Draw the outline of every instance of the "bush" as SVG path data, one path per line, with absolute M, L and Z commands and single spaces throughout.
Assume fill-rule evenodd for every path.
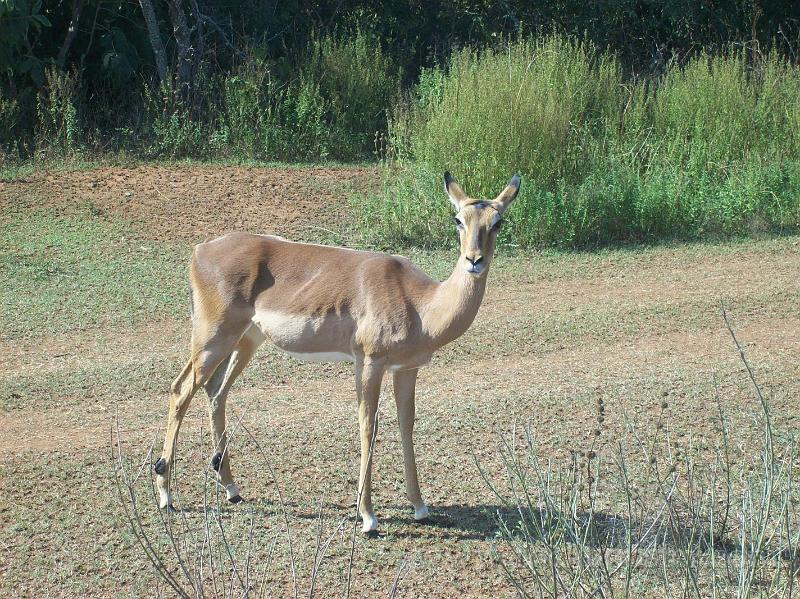
M 201 122 L 193 118 L 191 112 L 176 101 L 173 92 L 164 85 L 153 91 L 145 90 L 145 120 L 147 127 L 144 133 L 146 146 L 145 154 L 152 157 L 167 157 L 171 158 L 200 157 L 208 155 L 209 149 L 205 131 Z
M 326 101 L 329 114 L 329 123 L 333 136 L 331 150 L 336 157 L 346 159 L 360 158 L 368 155 L 374 150 L 376 137 L 386 134 L 387 124 L 387 109 L 400 88 L 400 75 L 388 55 L 384 53 L 377 38 L 357 29 L 354 34 L 329 36 L 312 39 L 310 56 L 304 74 L 318 83 L 320 94 Z
M 269 69 L 264 63 L 249 66 L 236 75 L 224 80 L 224 115 L 222 128 L 216 133 L 231 155 L 250 159 L 312 160 L 328 157 L 331 136 L 326 120 L 327 106 L 316 83 L 302 75 L 287 84 L 272 79 Z
M 223 85 L 224 128 L 222 133 L 228 149 L 237 155 L 259 156 L 263 151 L 262 135 L 266 126 L 267 102 L 273 84 L 269 76 L 269 70 L 262 65 L 257 63 L 252 65 L 248 65 L 239 72 L 225 79 Z
M 652 120 L 650 124 L 654 137 L 664 143 L 651 145 L 651 162 L 663 162 L 689 170 L 691 174 L 724 173 L 739 162 L 758 156 L 775 159 L 798 156 L 796 121 L 793 128 L 786 112 L 799 92 L 800 74 L 796 67 L 791 67 L 774 55 L 767 57 L 759 69 L 749 69 L 744 51 L 735 51 L 731 54 L 713 57 L 703 54 L 693 59 L 683 68 L 672 68 L 652 94 L 651 102 Z
M 399 167 L 389 183 L 385 197 L 367 201 L 363 229 L 385 246 L 405 242 L 427 245 L 448 245 L 453 237 L 446 210 L 441 205 L 441 172 L 452 170 L 471 195 L 493 198 L 514 171 L 523 174 L 523 186 L 517 205 L 511 211 L 500 241 L 525 245 L 583 246 L 609 242 L 795 229 L 800 225 L 800 121 L 796 98 L 800 92 L 800 69 L 772 53 L 751 66 L 739 51 L 714 57 L 702 53 L 682 67 L 673 65 L 659 81 L 625 82 L 617 59 L 585 42 L 554 35 L 543 40 L 510 42 L 504 50 L 461 50 L 454 54 L 448 68 L 424 71 L 416 92 L 394 109 L 391 122 L 391 146 Z M 407 221 L 419 217 L 423 224 Z
M 386 109 L 400 84 L 398 73 L 375 39 L 359 30 L 353 35 L 315 37 L 308 53 L 302 55 L 290 79 L 283 81 L 273 74 L 274 68 L 264 61 L 254 59 L 235 74 L 223 80 L 224 127 L 219 133 L 231 154 L 251 158 L 295 160 L 311 160 L 330 157 L 349 160 L 364 158 L 373 151 L 376 137 L 384 136 L 387 128 Z
M 37 144 L 40 149 L 47 152 L 72 153 L 80 148 L 82 141 L 82 133 L 78 110 L 80 83 L 78 76 L 51 68 L 46 73 L 46 85 L 38 100 L 37 109 L 38 125 Z

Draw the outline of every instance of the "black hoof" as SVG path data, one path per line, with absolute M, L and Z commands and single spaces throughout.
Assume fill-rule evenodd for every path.
M 228 499 L 229 502 L 235 504 L 241 503 L 245 500 L 238 494 Z
M 177 511 L 172 504 L 170 504 L 160 509 L 164 511 L 172 514 L 177 513 Z
M 153 469 L 157 475 L 162 475 L 166 472 L 166 460 L 162 457 L 153 465 Z
M 371 539 L 376 539 L 380 537 L 379 531 L 377 530 L 374 530 L 363 533 L 366 538 Z
M 427 517 L 419 519 L 415 519 L 414 522 L 415 524 L 424 525 L 431 525 L 435 523 L 432 517 L 431 516 L 427 516 Z
M 211 465 L 214 471 L 219 472 L 220 467 L 222 459 L 222 455 L 221 453 L 217 453 L 212 457 L 211 464 Z

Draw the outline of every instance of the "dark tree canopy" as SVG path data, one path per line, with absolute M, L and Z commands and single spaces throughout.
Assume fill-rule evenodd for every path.
M 602 49 L 614 49 L 632 69 L 646 70 L 659 62 L 702 48 L 713 49 L 731 43 L 774 45 L 788 52 L 797 40 L 800 23 L 800 2 L 773 0 L 623 0 L 592 2 L 583 0 L 468 2 L 463 0 L 393 1 L 334 0 L 319 2 L 260 0 L 159 0 L 143 2 L 114 2 L 106 0 L 63 0 L 43 3 L 39 0 L 6 0 L 0 4 L 0 68 L 7 83 L 42 85 L 45 66 L 59 63 L 63 69 L 81 68 L 88 79 L 114 87 L 122 85 L 141 68 L 157 74 L 156 61 L 148 36 L 144 4 L 151 4 L 173 69 L 179 59 L 181 34 L 194 42 L 192 60 L 202 60 L 212 69 L 229 69 L 247 48 L 256 48 L 277 63 L 304 49 L 311 35 L 358 26 L 373 33 L 409 77 L 447 54 L 454 45 L 491 43 L 504 35 L 552 30 L 587 36 Z M 186 20 L 186 32 L 176 25 L 175 18 Z
M 220 119 L 218 107 L 233 100 L 246 111 L 248 102 L 256 102 L 266 137 L 281 129 L 318 139 L 317 128 L 337 129 L 337 145 L 353 145 L 352 155 L 370 151 L 378 142 L 374 129 L 354 133 L 346 120 L 355 118 L 384 130 L 392 93 L 416 84 L 423 69 L 444 64 L 454 48 L 495 46 L 513 37 L 557 33 L 585 38 L 600 50 L 614 52 L 629 75 L 659 75 L 669 63 L 683 62 L 701 50 L 712 53 L 739 44 L 755 54 L 775 49 L 797 63 L 795 52 L 800 31 L 800 2 L 772 0 L 602 0 L 505 1 L 426 0 L 320 0 L 137 0 L 1 0 L 0 5 L 0 147 L 15 146 L 18 153 L 37 132 L 69 129 L 86 139 L 88 133 L 101 140 L 112 131 L 126 134 L 125 144 L 137 143 L 145 120 L 150 119 L 150 137 L 165 129 L 156 120 L 180 112 L 188 119 L 209 128 L 211 120 Z M 366 70 L 377 68 L 381 75 L 370 98 L 358 97 L 357 79 L 336 81 L 338 75 L 352 75 L 354 63 Z M 171 134 L 171 147 L 205 135 L 179 123 L 180 139 Z M 228 107 L 223 115 L 232 134 L 237 110 Z M 367 112 L 353 116 L 353 102 Z M 326 156 L 326 148 L 319 146 L 313 155 Z M 344 38 L 360 41 L 336 43 Z M 268 146 L 273 139 L 258 142 Z

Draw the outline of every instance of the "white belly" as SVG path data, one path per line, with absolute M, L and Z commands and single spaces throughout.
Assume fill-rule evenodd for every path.
M 286 351 L 287 354 L 299 360 L 310 362 L 354 362 L 352 355 L 340 352 L 319 352 L 307 353 Z
M 320 317 L 295 314 L 288 314 L 276 311 L 261 310 L 256 312 L 252 320 L 255 326 L 277 347 L 297 359 L 316 362 L 330 362 L 353 361 L 350 351 L 351 326 L 349 322 L 334 316 Z

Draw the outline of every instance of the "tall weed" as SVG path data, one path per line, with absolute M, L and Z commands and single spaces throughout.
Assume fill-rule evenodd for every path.
M 331 35 L 313 38 L 310 50 L 299 59 L 290 79 L 282 80 L 273 73 L 274 67 L 265 61 L 254 60 L 223 81 L 224 123 L 219 132 L 230 154 L 266 159 L 311 160 L 330 157 L 340 159 L 357 159 L 367 157 L 374 150 L 376 137 L 384 136 L 387 128 L 386 110 L 399 86 L 399 74 L 376 40 L 358 29 L 353 35 Z
M 80 81 L 78 75 L 67 73 L 51 68 L 46 71 L 46 85 L 39 97 L 37 105 L 38 131 L 37 137 L 40 151 L 66 154 L 74 152 L 80 148 L 82 141 L 82 130 L 79 118 L 79 103 Z
M 394 108 L 390 124 L 392 156 L 397 162 L 383 197 L 362 202 L 365 212 L 361 228 L 380 245 L 413 244 L 447 245 L 452 237 L 447 213 L 440 205 L 442 170 L 452 170 L 475 197 L 492 197 L 514 171 L 523 174 L 523 187 L 517 204 L 511 211 L 500 241 L 526 246 L 542 245 L 581 246 L 620 241 L 794 230 L 800 226 L 800 110 L 796 99 L 800 92 L 800 69 L 773 53 L 753 63 L 740 50 L 714 56 L 701 53 L 682 66 L 673 64 L 660 80 L 626 81 L 615 57 L 581 41 L 555 35 L 544 39 L 511 42 L 501 49 L 455 51 L 448 66 L 423 73 L 416 91 Z M 418 214 L 424 223 L 408 222 Z
M 329 113 L 329 123 L 333 136 L 333 152 L 340 158 L 356 158 L 368 155 L 374 148 L 376 138 L 386 133 L 387 124 L 387 110 L 400 87 L 400 74 L 388 54 L 383 51 L 379 39 L 357 28 L 351 35 L 330 35 L 312 40 L 311 51 L 304 74 L 318 83 L 321 96 L 325 99 Z
M 146 145 L 145 154 L 151 157 L 167 157 L 171 158 L 200 157 L 208 155 L 210 149 L 207 144 L 206 133 L 202 123 L 193 117 L 190 110 L 176 101 L 175 95 L 169 87 L 163 85 L 154 90 L 145 87 L 145 121 L 150 130 L 145 132 Z

